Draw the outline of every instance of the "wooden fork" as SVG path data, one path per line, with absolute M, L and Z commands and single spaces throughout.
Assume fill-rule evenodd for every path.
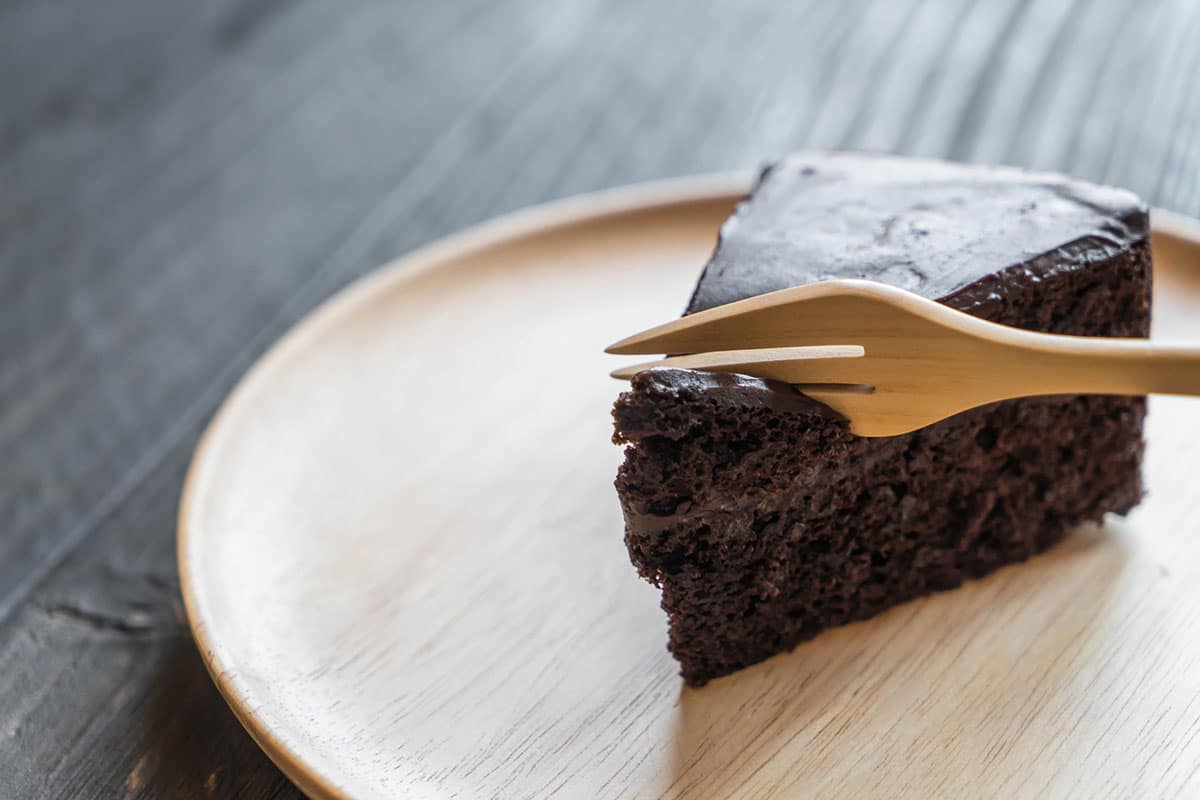
M 614 354 L 676 353 L 686 354 L 615 370 L 612 376 L 624 379 L 651 367 L 672 367 L 738 373 L 796 384 L 800 390 L 846 416 L 854 433 L 865 436 L 889 436 L 909 432 L 969 409 L 1000 400 L 1039 395 L 1082 394 L 1136 395 L 1153 394 L 1200 395 L 1200 347 L 1165 345 L 1139 339 L 1119 339 L 1041 334 L 988 322 L 895 287 L 862 280 L 834 280 L 774 292 L 693 314 L 621 340 L 606 350 Z

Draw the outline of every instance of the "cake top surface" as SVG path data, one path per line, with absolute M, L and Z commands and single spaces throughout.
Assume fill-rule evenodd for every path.
M 840 420 L 841 416 L 826 406 L 808 397 L 786 383 L 733 373 L 710 372 L 666 367 L 658 367 L 635 374 L 631 382 L 633 388 L 649 395 L 668 397 L 677 400 L 705 400 L 717 407 L 762 408 L 784 413 L 814 414 Z
M 867 278 L 895 285 L 933 299 L 945 300 L 987 276 L 1013 274 L 1014 281 L 1036 279 L 1039 271 L 1071 268 L 1116 255 L 1148 235 L 1147 207 L 1132 192 L 1045 173 L 870 154 L 844 153 L 803 153 L 792 155 L 764 170 L 752 194 L 722 226 L 718 244 L 694 292 L 688 313 L 780 289 L 833 278 Z M 973 303 L 955 302 L 965 310 Z

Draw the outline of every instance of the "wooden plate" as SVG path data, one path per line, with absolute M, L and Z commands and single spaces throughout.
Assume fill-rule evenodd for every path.
M 1149 424 L 1148 501 L 1128 519 L 1079 533 L 1051 553 L 967 586 L 821 636 L 790 653 L 698 690 L 683 690 L 670 655 L 657 591 L 637 578 L 627 559 L 612 479 L 621 454 L 610 442 L 610 403 L 621 386 L 605 375 L 618 361 L 601 353 L 605 343 L 679 313 L 721 222 L 748 184 L 741 176 L 659 184 L 576 199 L 514 215 L 417 252 L 337 296 L 291 332 L 254 367 L 221 409 L 196 452 L 180 513 L 179 559 L 188 617 L 211 675 L 243 724 L 289 777 L 314 797 L 671 797 L 1165 795 L 1195 787 L 1200 759 L 1200 400 L 1155 398 Z M 1200 240 L 1188 222 L 1156 214 L 1157 336 L 1200 339 Z

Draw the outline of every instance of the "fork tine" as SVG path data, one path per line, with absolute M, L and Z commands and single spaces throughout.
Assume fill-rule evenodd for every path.
M 672 357 L 625 367 L 611 372 L 613 378 L 627 379 L 644 370 L 657 367 L 667 367 L 732 372 L 793 383 L 826 384 L 852 384 L 863 383 L 864 367 L 862 360 L 865 354 L 864 347 L 853 345 L 842 346 L 790 347 L 719 351 Z
M 754 347 L 795 346 L 799 335 L 807 345 L 845 344 L 845 341 L 811 341 L 812 333 L 830 313 L 821 313 L 823 306 L 837 305 L 846 315 L 849 306 L 873 301 L 874 285 L 862 286 L 862 281 L 831 281 L 777 291 L 692 314 L 628 337 L 608 347 L 605 352 L 615 354 L 692 353 Z
M 964 333 L 978 332 L 995 326 L 898 288 L 861 280 L 834 280 L 776 291 L 695 313 L 624 339 L 606 348 L 612 354 L 692 353 L 750 348 L 784 347 L 798 345 L 842 345 L 852 341 L 872 349 L 893 340 L 904 324 L 910 331 L 952 328 Z

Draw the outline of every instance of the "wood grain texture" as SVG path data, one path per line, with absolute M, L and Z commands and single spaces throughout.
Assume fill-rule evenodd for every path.
M 715 0 L 661 3 L 525 0 L 456 3 L 185 0 L 9 0 L 0 7 L 0 540 L 0 796 L 286 796 L 292 791 L 216 703 L 174 613 L 173 515 L 184 464 L 204 422 L 233 382 L 271 341 L 333 290 L 407 249 L 500 212 L 558 196 L 644 179 L 754 165 L 771 154 L 805 146 L 867 147 L 1056 168 L 1130 187 L 1160 206 L 1200 214 L 1200 94 L 1194 90 L 1200 10 L 1189 0 L 1049 2 L 1045 0 L 852 0 L 842 3 Z M 185 732 L 162 740 L 150 733 L 172 720 Z

